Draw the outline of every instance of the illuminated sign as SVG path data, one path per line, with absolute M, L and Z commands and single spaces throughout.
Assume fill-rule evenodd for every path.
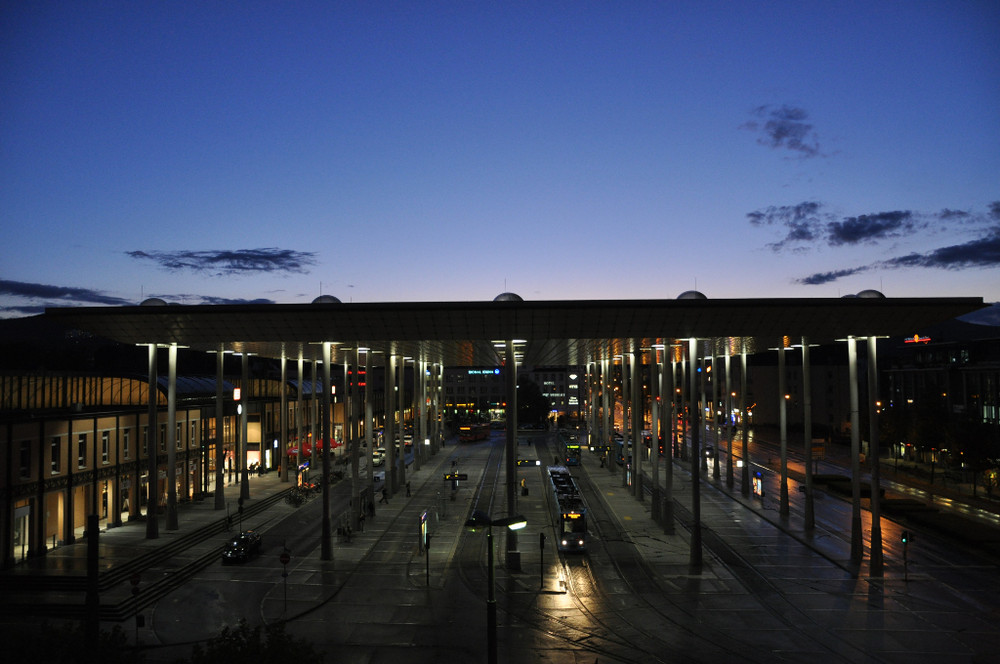
M 468 375 L 500 375 L 500 368 L 495 368 L 493 369 L 470 369 L 467 371 Z
M 930 337 L 922 337 L 917 334 L 916 333 L 913 337 L 909 337 L 905 339 L 904 343 L 921 343 L 926 344 L 930 342 Z

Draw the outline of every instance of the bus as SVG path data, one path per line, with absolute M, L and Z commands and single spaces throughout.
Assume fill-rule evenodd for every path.
M 465 424 L 460 426 L 459 431 L 459 442 L 468 442 L 488 439 L 490 435 L 490 428 L 488 424 Z
M 585 552 L 587 544 L 587 510 L 576 482 L 566 466 L 548 466 L 547 471 L 554 499 L 557 535 L 557 549 L 562 552 Z

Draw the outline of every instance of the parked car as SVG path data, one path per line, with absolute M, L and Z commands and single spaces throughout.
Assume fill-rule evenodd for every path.
M 222 563 L 225 564 L 245 562 L 260 552 L 262 545 L 262 536 L 254 530 L 248 530 L 240 533 L 231 539 L 225 546 L 222 553 Z
M 373 452 L 373 466 L 377 467 L 384 465 L 385 461 L 386 454 L 386 450 L 383 448 L 376 448 Z

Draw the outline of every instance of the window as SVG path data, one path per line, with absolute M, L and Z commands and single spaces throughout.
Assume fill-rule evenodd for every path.
M 183 449 L 183 430 L 182 423 L 178 422 L 176 425 L 176 433 L 175 431 L 176 438 L 175 443 L 177 449 Z
M 126 429 L 122 431 L 122 445 L 123 455 L 126 460 L 130 458 L 130 429 Z
M 159 431 L 159 448 L 161 452 L 165 451 L 166 439 L 166 424 L 160 424 Z
M 60 472 L 60 464 L 61 454 L 59 437 L 54 437 L 51 439 L 50 450 L 50 465 L 52 474 L 56 474 Z
M 143 426 L 143 446 L 142 453 L 145 457 L 149 455 L 149 426 Z
M 23 440 L 20 445 L 20 455 L 19 474 L 20 478 L 25 479 L 30 478 L 31 458 L 31 440 Z
M 109 445 L 110 447 L 109 432 L 105 431 L 101 433 L 102 439 L 102 464 L 109 464 L 109 451 L 110 453 Z
M 81 468 L 86 468 L 87 434 L 83 433 L 78 435 L 78 467 Z

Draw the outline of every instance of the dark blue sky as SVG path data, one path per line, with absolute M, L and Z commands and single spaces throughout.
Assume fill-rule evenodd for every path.
M 46 305 L 133 303 L 153 295 L 181 303 L 241 301 L 307 302 L 322 293 L 353 301 L 487 300 L 508 289 L 527 299 L 671 298 L 694 287 L 712 297 L 834 297 L 873 287 L 891 296 L 977 296 L 1000 301 L 1000 2 L 870 2 L 829 3 L 659 2 L 314 2 L 6 2 L 0 18 L 0 315 L 23 315 Z

